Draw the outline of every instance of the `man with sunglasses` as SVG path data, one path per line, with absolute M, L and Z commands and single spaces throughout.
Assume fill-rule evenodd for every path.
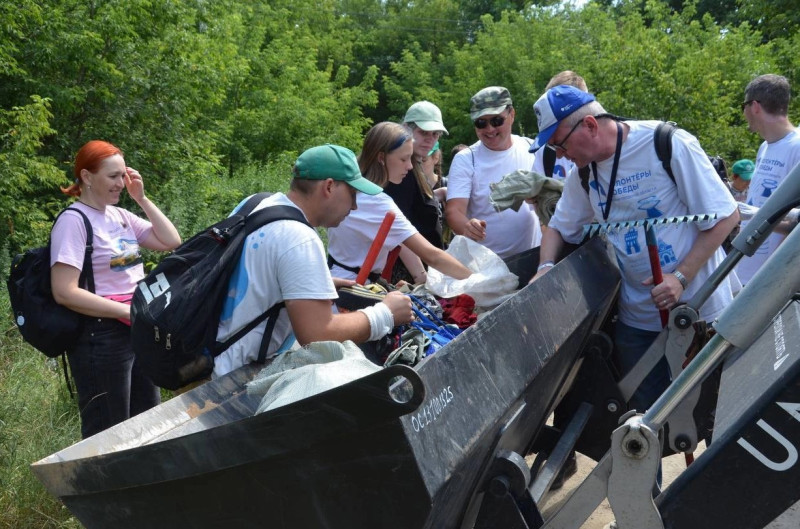
M 790 86 L 785 77 L 773 74 L 765 74 L 754 79 L 746 86 L 744 102 L 740 105 L 750 131 L 759 134 L 764 140 L 758 151 L 753 172 L 747 192 L 746 204 L 760 208 L 767 199 L 780 185 L 788 174 L 800 161 L 800 134 L 787 116 L 791 93 Z M 763 243 L 752 257 L 743 257 L 736 269 L 737 274 L 744 285 L 748 282 L 783 240 L 786 236 L 776 229 Z
M 448 177 L 448 199 L 446 207 L 446 219 L 453 232 L 481 243 L 504 259 L 538 247 L 541 239 L 541 230 L 538 216 L 527 203 L 516 212 L 512 208 L 497 213 L 489 201 L 490 185 L 500 181 L 506 175 L 520 169 L 531 170 L 535 155 L 528 152 L 530 141 L 512 133 L 515 113 L 509 91 L 505 87 L 491 86 L 481 90 L 470 99 L 470 116 L 473 122 L 478 141 L 460 152 L 453 159 Z
M 571 86 L 552 87 L 534 105 L 540 131 L 535 143 L 536 149 L 547 145 L 577 165 L 566 178 L 563 194 L 543 238 L 536 280 L 554 266 L 564 242 L 580 243 L 583 233 L 583 226 L 594 221 L 609 222 L 694 214 L 717 214 L 716 220 L 693 224 L 677 224 L 656 229 L 663 280 L 658 286 L 653 283 L 644 230 L 639 228 L 609 232 L 608 237 L 615 250 L 622 278 L 618 319 L 614 333 L 615 349 L 622 373 L 629 371 L 649 347 L 662 328 L 659 311 L 667 310 L 695 293 L 725 257 L 720 245 L 738 222 L 738 207 L 695 137 L 678 128 L 672 138 L 671 165 L 675 180 L 668 175 L 657 155 L 654 143 L 658 121 L 621 121 L 606 112 L 593 95 Z M 663 358 L 629 401 L 630 407 L 643 413 L 668 385 L 670 380 L 666 362 Z M 726 279 L 701 308 L 704 318 L 710 322 L 732 299 L 731 285 Z M 581 168 L 588 167 L 588 186 L 581 182 Z

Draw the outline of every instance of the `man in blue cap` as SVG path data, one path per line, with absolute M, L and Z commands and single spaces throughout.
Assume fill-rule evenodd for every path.
M 291 220 L 279 220 L 266 225 L 248 236 L 240 261 L 231 279 L 228 298 L 224 304 L 217 334 L 217 341 L 224 341 L 248 324 L 255 315 L 261 314 L 277 303 L 284 302 L 286 310 L 279 311 L 266 352 L 267 359 L 289 348 L 296 340 L 301 346 L 316 341 L 340 341 L 351 340 L 357 343 L 376 340 L 387 334 L 396 325 L 408 323 L 412 315 L 410 298 L 397 292 L 390 292 L 383 301 L 365 309 L 344 314 L 333 314 L 331 301 L 338 297 L 335 289 L 355 282 L 331 278 L 323 245 L 314 227 L 335 227 L 353 210 L 357 209 L 356 195 L 358 191 L 374 196 L 383 190 L 361 175 L 354 153 L 343 147 L 328 144 L 308 149 L 300 155 L 293 168 L 293 176 L 288 193 L 276 193 L 265 199 L 256 207 L 255 211 L 274 205 L 283 205 L 297 208 L 303 213 L 309 225 Z M 261 341 L 268 323 L 264 321 L 215 358 L 214 376 L 220 376 L 258 358 Z
M 577 165 L 566 178 L 564 190 L 543 239 L 536 279 L 553 267 L 564 242 L 580 243 L 584 225 L 593 222 L 610 222 L 693 214 L 717 214 L 717 220 L 700 223 L 670 225 L 657 230 L 663 282 L 654 286 L 643 229 L 612 231 L 607 235 L 615 249 L 622 278 L 618 320 L 615 331 L 615 346 L 622 373 L 627 372 L 647 350 L 662 328 L 659 313 L 692 296 L 725 257 L 720 246 L 739 220 L 736 204 L 694 136 L 679 128 L 672 138 L 672 167 L 675 179 L 670 178 L 659 159 L 654 146 L 654 133 L 659 121 L 621 121 L 606 112 L 594 96 L 571 86 L 559 85 L 548 90 L 534 105 L 540 132 L 533 146 L 540 148 L 546 145 Z M 666 361 L 662 360 L 640 387 L 628 404 L 643 413 L 664 390 L 670 381 Z M 732 300 L 731 285 L 726 280 L 700 309 L 709 322 Z

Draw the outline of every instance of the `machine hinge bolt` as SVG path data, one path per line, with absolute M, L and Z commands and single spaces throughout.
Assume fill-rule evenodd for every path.
M 633 440 L 629 440 L 626 445 L 626 448 L 629 453 L 635 455 L 642 451 L 643 447 L 640 441 L 635 439 Z

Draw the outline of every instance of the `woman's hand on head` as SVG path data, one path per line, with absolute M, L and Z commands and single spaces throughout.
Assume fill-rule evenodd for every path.
M 130 167 L 126 167 L 126 173 L 124 177 L 125 186 L 129 194 L 137 203 L 144 198 L 144 188 L 142 176 L 138 171 Z

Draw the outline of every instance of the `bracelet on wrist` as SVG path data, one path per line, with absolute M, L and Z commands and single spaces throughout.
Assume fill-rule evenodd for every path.
M 681 285 L 684 290 L 687 288 L 688 282 L 687 278 L 678 270 L 676 269 L 677 270 L 673 271 L 673 275 L 678 279 Z
M 537 268 L 537 272 L 542 270 L 545 268 L 554 267 L 555 265 L 556 264 L 552 261 L 545 261 L 540 264 Z

